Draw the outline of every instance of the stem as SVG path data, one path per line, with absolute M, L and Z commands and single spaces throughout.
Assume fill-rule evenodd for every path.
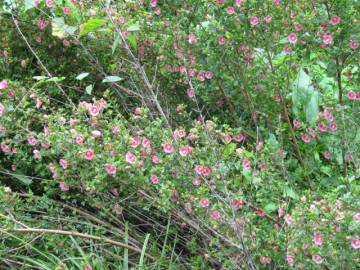
M 91 235 L 77 232 L 78 231 L 68 231 L 60 230 L 32 228 L 19 228 L 17 229 L 0 229 L 0 232 L 8 232 L 29 233 L 38 233 L 55 234 L 72 236 L 76 236 L 82 238 L 90 239 L 94 240 L 101 241 L 114 245 L 128 249 L 140 254 L 141 254 L 142 250 L 138 248 L 133 247 L 124 243 L 113 240 L 108 238 Z M 147 254 L 145 254 L 145 256 L 153 260 L 155 260 L 155 258 Z

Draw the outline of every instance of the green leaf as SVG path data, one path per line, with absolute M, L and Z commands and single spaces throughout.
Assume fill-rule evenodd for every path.
M 285 197 L 289 197 L 293 199 L 298 199 L 298 196 L 295 191 L 291 188 L 287 186 L 286 186 L 284 190 L 284 195 Z
M 36 6 L 35 0 L 26 0 L 24 1 L 25 7 L 25 11 L 26 11 Z
M 127 39 L 132 47 L 136 50 L 137 50 L 137 41 L 135 36 L 133 35 L 129 35 L 128 34 Z
M 62 39 L 68 36 L 72 36 L 75 32 L 77 29 L 77 27 L 71 26 L 66 24 L 64 20 L 64 17 L 56 17 L 52 19 L 52 35 Z
M 79 38 L 82 37 L 91 32 L 93 32 L 105 24 L 105 20 L 97 19 L 90 19 L 85 23 L 80 26 Z
M 83 73 L 79 74 L 76 78 L 76 79 L 81 81 L 82 80 L 88 76 L 90 74 L 88 73 Z
M 235 150 L 236 149 L 236 145 L 235 143 L 231 143 L 227 145 L 225 146 L 227 147 L 225 147 L 223 155 L 226 157 L 230 156 Z
M 86 93 L 90 95 L 91 95 L 93 89 L 93 85 L 88 85 L 85 89 Z
M 308 104 L 306 105 L 305 110 L 306 116 L 306 120 L 311 124 L 315 123 L 316 121 L 317 116 L 319 113 L 318 102 L 319 104 L 319 97 L 318 93 L 314 91 Z
M 22 183 L 26 185 L 30 185 L 32 183 L 32 179 L 31 179 L 28 177 L 24 175 L 16 174 L 9 174 L 11 175 L 17 179 Z
M 122 80 L 122 78 L 117 76 L 108 76 L 101 82 L 106 83 L 116 82 Z
M 274 212 L 277 208 L 278 208 L 276 204 L 272 203 L 268 203 L 264 208 L 264 210 L 268 213 Z
M 140 29 L 140 25 L 136 24 L 128 26 L 127 31 L 131 32 L 134 31 L 139 31 Z
M 119 43 L 120 39 L 120 35 L 118 33 L 116 37 L 114 40 L 112 47 L 112 54 L 114 54 L 117 47 Z

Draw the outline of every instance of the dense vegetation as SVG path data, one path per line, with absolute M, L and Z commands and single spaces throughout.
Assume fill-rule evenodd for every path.
M 360 0 L 174 0 L 168 1 L 138 0 L 0 0 L 0 269 L 159 269 L 360 269 L 360 161 L 359 84 Z

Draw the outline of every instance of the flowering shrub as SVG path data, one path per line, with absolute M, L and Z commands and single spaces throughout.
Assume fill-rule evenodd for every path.
M 224 269 L 290 269 L 357 269 L 360 243 L 359 204 L 356 200 L 359 193 L 359 127 L 357 119 L 359 96 L 359 39 L 357 13 L 358 4 L 351 1 L 246 1 L 109 1 L 103 4 L 92 1 L 24 1 L 5 3 L 3 9 L 9 18 L 3 20 L 10 33 L 2 37 L 0 91 L 0 135 L 2 172 L 16 181 L 3 180 L 6 194 L 21 190 L 25 186 L 32 191 L 66 201 L 98 196 L 108 191 L 116 197 L 138 193 L 149 196 L 156 210 L 164 214 L 173 213 L 191 232 L 202 231 L 201 249 L 206 249 L 206 259 L 211 258 Z M 139 196 L 135 199 L 141 204 L 145 197 Z

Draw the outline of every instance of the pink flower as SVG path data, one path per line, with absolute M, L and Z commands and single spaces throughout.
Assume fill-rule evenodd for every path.
M 239 142 L 239 143 L 245 140 L 245 135 L 243 133 L 239 133 L 241 134 L 236 135 L 234 139 L 235 139 L 235 141 Z
M 251 165 L 250 161 L 246 158 L 242 161 L 242 165 L 244 170 L 248 170 L 251 169 Z
M 279 6 L 281 4 L 281 0 L 273 0 L 273 4 L 276 6 Z
M 221 213 L 217 210 L 213 210 L 209 212 L 210 217 L 211 217 L 216 220 L 220 220 L 222 216 L 221 217 Z
M 322 122 L 320 123 L 319 123 L 317 127 L 320 132 L 326 132 L 327 130 L 327 126 Z
M 81 136 L 77 136 L 75 139 L 75 142 L 78 144 L 83 144 L 84 140 L 85 139 Z
M 350 40 L 349 47 L 354 50 L 355 50 L 359 47 L 359 43 L 358 42 L 354 40 Z
M 100 108 L 95 104 L 89 104 L 88 107 L 89 114 L 94 117 L 98 115 L 100 111 Z
M 66 6 L 63 8 L 63 11 L 64 15 L 68 15 L 70 12 L 71 11 L 70 7 Z
M 153 163 L 155 164 L 159 164 L 160 162 L 160 160 L 158 156 L 154 155 L 151 157 Z
M 154 10 L 154 12 L 156 15 L 160 15 L 161 14 L 161 10 L 160 7 L 156 7 Z
M 292 216 L 291 218 L 290 214 L 286 214 L 284 218 L 287 225 L 291 225 L 292 223 Z
M 194 91 L 194 90 L 190 88 L 188 89 L 187 90 L 187 96 L 191 98 L 193 98 L 195 96 Z
M 182 138 L 186 136 L 186 131 L 182 129 L 180 130 L 178 130 L 174 131 L 173 135 L 175 139 L 178 138 Z
M 333 119 L 333 117 L 328 109 L 325 109 L 323 113 L 325 118 L 330 121 L 334 120 Z
M 288 35 L 288 41 L 293 44 L 295 44 L 296 43 L 298 39 L 296 34 L 294 33 L 292 33 Z
M 252 27 L 254 27 L 258 25 L 259 23 L 259 18 L 257 16 L 253 16 L 249 18 L 251 19 L 249 20 Z
M 313 261 L 317 264 L 322 264 L 323 262 L 323 260 L 321 256 L 319 255 L 313 255 L 312 257 Z
M 90 265 L 86 265 L 84 268 L 84 270 L 93 270 L 93 269 Z
M 336 131 L 337 129 L 337 125 L 335 121 L 332 121 L 329 126 L 329 129 L 333 131 Z
M 10 151 L 10 147 L 6 144 L 3 143 L 0 145 L 3 152 L 5 153 L 9 153 Z
M 194 211 L 192 211 L 191 203 L 188 202 L 184 204 L 184 208 L 187 213 L 190 214 Z
M 67 169 L 68 167 L 68 162 L 66 160 L 62 159 L 60 159 L 59 162 L 60 166 L 64 169 Z
M 149 139 L 145 137 L 144 137 L 142 141 L 142 146 L 145 148 L 149 148 L 151 145 L 151 143 Z
M 296 31 L 299 32 L 303 30 L 303 28 L 301 24 L 297 22 L 293 22 L 295 23 L 293 24 Z
M 360 223 L 360 212 L 358 212 L 354 214 L 353 219 L 355 221 L 359 223 Z
M 136 137 L 130 137 L 130 146 L 133 148 L 137 148 L 140 144 L 140 140 Z
M 332 159 L 331 158 L 331 153 L 327 150 L 323 152 L 323 157 L 328 160 Z
M 289 265 L 292 267 L 294 266 L 295 262 L 294 258 L 290 255 L 286 255 L 286 257 L 285 258 Z
M 296 128 L 300 128 L 301 126 L 301 122 L 299 120 L 295 119 L 294 118 L 293 123 L 294 127 Z
M 226 42 L 226 38 L 224 36 L 220 36 L 219 38 L 218 36 L 218 44 L 220 45 L 224 45 Z
M 351 241 L 351 245 L 353 248 L 354 249 L 360 249 L 360 239 L 352 239 Z
M 54 5 L 54 1 L 52 0 L 46 0 L 46 5 L 48 8 L 52 8 Z
M 210 71 L 206 71 L 204 75 L 205 75 L 205 78 L 209 80 L 212 79 L 213 75 L 214 74 Z
M 197 42 L 197 36 L 191 33 L 188 35 L 188 40 L 189 44 L 193 44 Z
M 134 114 L 139 116 L 140 114 L 141 116 L 141 109 L 142 108 L 139 107 L 135 108 L 134 113 Z
M 310 139 L 308 135 L 304 133 L 301 134 L 301 139 L 306 143 L 310 143 Z
M 35 145 L 37 144 L 37 141 L 35 137 L 33 136 L 32 136 L 27 139 L 27 140 L 29 144 L 34 146 Z
M 208 208 L 210 205 L 210 204 L 209 200 L 205 198 L 201 198 L 199 202 L 202 207 Z
M 186 156 L 192 153 L 193 149 L 193 148 L 189 146 L 184 146 L 186 147 L 181 147 L 179 151 L 179 154 L 182 156 Z
M 289 45 L 285 45 L 283 49 L 283 53 L 287 55 L 291 53 L 291 47 Z
M 195 178 L 192 180 L 192 184 L 195 186 L 200 186 L 201 184 L 201 179 L 197 178 Z
M 105 170 L 108 175 L 115 175 L 117 170 L 117 167 L 115 165 L 111 164 L 105 164 Z
M 1 103 L 0 104 L 0 117 L 2 117 L 5 110 L 5 106 Z
M 228 144 L 232 141 L 232 137 L 230 135 L 226 134 L 223 136 L 224 143 L 225 142 L 227 144 Z
M 64 192 L 68 192 L 69 190 L 69 186 L 64 182 L 60 182 L 59 185 L 60 190 Z
M 316 133 L 313 129 L 309 128 L 308 131 L 311 137 L 316 138 L 317 137 Z
M 313 238 L 313 243 L 316 245 L 321 246 L 323 243 L 323 238 L 321 234 L 319 233 L 314 233 Z
M 136 161 L 136 157 L 133 153 L 129 152 L 127 152 L 125 156 L 126 161 L 130 164 L 134 164 Z
M 240 7 L 242 3 L 244 0 L 235 0 L 235 5 L 239 7 Z
M 352 91 L 349 91 L 347 94 L 348 99 L 352 100 L 356 100 L 356 93 Z
M 266 22 L 267 24 L 271 22 L 272 20 L 272 16 L 268 16 L 270 15 L 264 17 L 265 24 Z
M 339 24 L 341 20 L 339 16 L 335 15 L 334 15 L 330 18 L 330 22 L 332 25 L 336 25 Z
M 244 202 L 242 200 L 238 199 L 233 199 L 231 202 L 231 208 L 236 211 L 242 209 Z
M 157 176 L 155 175 L 151 175 L 150 177 L 150 181 L 154 184 L 159 184 L 160 182 Z
M 91 132 L 92 136 L 95 138 L 100 138 L 102 135 L 101 131 L 97 130 L 95 130 Z
M 150 4 L 152 7 L 156 7 L 157 3 L 157 0 L 150 0 Z
M 95 154 L 93 150 L 91 149 L 87 149 L 86 151 L 85 149 L 84 155 L 85 159 L 90 160 L 92 160 L 95 156 Z
M 271 264 L 272 260 L 272 259 L 267 257 L 261 256 L 259 260 L 260 260 L 260 263 L 265 264 Z
M 163 151 L 168 154 L 172 153 L 174 151 L 174 147 L 173 145 L 169 143 L 166 143 L 162 145 L 163 147 Z
M 283 216 L 284 212 L 285 211 L 281 208 L 278 208 L 278 216 L 279 218 Z
M 235 13 L 235 8 L 231 6 L 227 7 L 227 10 L 226 11 L 228 15 L 231 15 Z
M 0 83 L 0 90 L 6 89 L 8 86 L 8 84 L 6 80 L 2 80 Z
M 333 39 L 330 33 L 327 33 L 323 35 L 323 40 L 324 44 L 331 44 L 333 43 Z

